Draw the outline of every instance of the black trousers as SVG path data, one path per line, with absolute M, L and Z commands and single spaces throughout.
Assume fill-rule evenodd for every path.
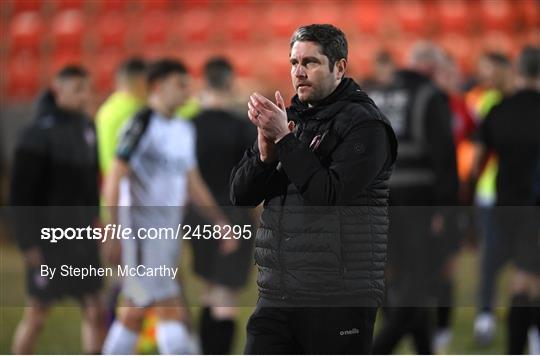
M 263 307 L 258 305 L 249 320 L 247 326 L 247 338 L 245 350 L 245 354 L 370 354 L 376 313 L 376 308 L 362 307 Z
M 431 342 L 433 327 L 432 312 L 429 308 L 417 307 L 390 307 L 382 310 L 384 318 L 383 324 L 376 336 L 373 346 L 372 352 L 375 354 L 391 354 L 397 345 L 406 335 L 412 335 L 417 354 L 432 354 Z

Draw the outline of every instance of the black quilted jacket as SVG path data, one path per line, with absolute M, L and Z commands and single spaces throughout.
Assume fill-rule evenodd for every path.
M 296 131 L 286 136 L 277 144 L 278 162 L 269 165 L 260 161 L 257 143 L 245 153 L 244 158 L 233 170 L 231 177 L 231 200 L 235 206 L 255 206 L 264 201 L 264 209 L 255 243 L 255 260 L 259 270 L 257 281 L 261 298 L 289 305 L 354 305 L 373 306 L 382 302 L 384 291 L 384 275 L 388 226 L 388 182 L 396 156 L 397 142 L 389 122 L 353 80 L 346 78 L 331 95 L 314 107 L 308 108 L 295 97 L 288 111 L 288 119 L 296 122 Z

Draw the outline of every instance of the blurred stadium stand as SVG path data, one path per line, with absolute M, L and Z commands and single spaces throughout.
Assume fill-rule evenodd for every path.
M 293 30 L 301 24 L 320 22 L 334 23 L 346 32 L 350 40 L 350 66 L 352 76 L 360 77 L 370 73 L 372 57 L 379 49 L 386 49 L 395 55 L 398 63 L 403 63 L 410 45 L 418 38 L 433 39 L 456 57 L 464 72 L 472 71 L 479 53 L 486 49 L 499 50 L 514 56 L 525 43 L 540 42 L 540 3 L 536 0 L 397 0 L 327 1 L 316 0 L 294 1 L 269 1 L 247 0 L 225 1 L 199 0 L 180 1 L 168 0 L 1 0 L 0 5 L 2 40 L 0 55 L 3 71 L 0 77 L 0 94 L 4 103 L 28 102 L 59 67 L 70 62 L 86 64 L 95 76 L 94 80 L 97 92 L 104 97 L 112 89 L 114 68 L 124 56 L 138 54 L 150 58 L 168 55 L 184 59 L 196 77 L 200 77 L 202 64 L 208 55 L 225 54 L 236 64 L 242 77 L 257 80 L 263 83 L 288 87 L 287 41 Z

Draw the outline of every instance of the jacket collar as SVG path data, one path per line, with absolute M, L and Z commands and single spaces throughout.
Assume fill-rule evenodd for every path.
M 344 78 L 337 87 L 331 94 L 315 105 L 311 107 L 299 100 L 298 95 L 294 96 L 291 101 L 291 105 L 287 110 L 289 119 L 293 120 L 293 121 L 314 119 L 317 120 L 324 120 L 334 117 L 346 104 L 353 102 L 362 102 L 374 105 L 373 101 L 366 94 L 351 78 Z
M 52 90 L 48 89 L 42 93 L 37 102 L 37 121 L 44 117 L 54 116 L 56 120 L 60 120 L 87 119 L 83 113 L 76 112 L 67 110 L 60 108 L 57 104 Z

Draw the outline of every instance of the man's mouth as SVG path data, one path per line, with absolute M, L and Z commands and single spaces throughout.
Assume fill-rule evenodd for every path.
M 306 87 L 310 87 L 311 85 L 306 83 L 302 83 L 297 85 L 297 89 L 300 89 Z

